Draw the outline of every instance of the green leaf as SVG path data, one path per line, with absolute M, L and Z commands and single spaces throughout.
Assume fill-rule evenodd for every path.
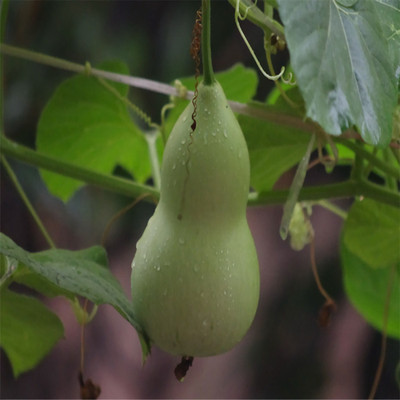
M 346 129 L 356 126 L 367 143 L 384 147 L 390 142 L 392 130 L 392 114 L 397 101 L 397 77 L 400 73 L 399 66 L 395 61 L 393 35 L 398 39 L 399 23 L 398 0 L 361 0 L 343 4 L 333 0 L 304 0 L 290 1 L 278 0 L 279 12 L 285 27 L 285 33 L 291 57 L 291 63 L 307 106 L 307 116 L 316 121 L 330 134 L 339 135 Z M 391 17 L 392 23 L 390 28 L 386 27 L 387 22 Z M 390 30 L 392 37 L 388 37 Z
M 346 245 L 342 242 L 341 249 L 341 257 L 343 269 L 343 276 L 345 289 L 348 297 L 352 304 L 369 323 L 377 329 L 382 331 L 384 324 L 385 309 L 387 301 L 387 295 L 389 284 L 389 280 L 392 276 L 392 267 L 381 269 L 373 269 L 366 263 L 349 250 Z M 393 337 L 400 339 L 400 262 L 395 263 L 395 272 L 393 280 L 391 282 L 391 289 L 387 325 L 387 335 Z
M 248 146 L 251 166 L 251 186 L 259 192 L 270 190 L 281 175 L 299 162 L 305 153 L 310 139 L 310 134 L 299 129 L 289 127 L 248 116 L 240 115 L 238 119 L 244 134 Z M 272 105 L 253 102 L 252 106 L 261 108 L 271 113 L 282 114 L 282 119 L 287 115 L 296 115 L 294 111 L 280 98 Z M 295 94 L 298 90 L 294 89 L 287 92 L 289 96 L 296 101 L 299 97 Z
M 143 349 L 144 357 L 150 352 L 150 346 L 145 333 L 142 328 L 137 322 L 130 301 L 126 296 L 117 280 L 112 274 L 105 264 L 106 256 L 104 249 L 98 246 L 80 251 L 54 249 L 32 254 L 19 247 L 8 237 L 0 233 L 0 253 L 16 260 L 34 273 L 47 280 L 62 290 L 84 297 L 96 304 L 110 304 L 126 319 L 131 323 L 141 337 L 141 343 L 148 343 Z
M 389 51 L 389 55 L 395 70 L 396 77 L 400 85 L 400 48 L 399 44 L 400 40 L 400 0 L 376 0 L 375 5 L 375 11 L 379 17 L 383 31 L 383 35 L 387 40 Z
M 139 129 L 133 123 L 125 103 L 100 83 L 96 77 L 80 75 L 64 81 L 57 89 L 42 112 L 38 126 L 36 143 L 38 151 L 103 173 L 111 173 L 118 164 L 133 174 L 135 179 L 140 182 L 144 182 L 151 174 L 146 141 Z M 49 191 L 66 202 L 83 183 L 46 171 L 40 171 Z M 129 69 L 122 62 L 111 62 L 102 64 L 102 69 L 120 73 L 127 74 Z M 128 87 L 119 83 L 106 82 L 117 90 L 120 96 L 127 97 Z
M 236 64 L 229 69 L 215 74 L 216 78 L 221 85 L 228 100 L 236 101 L 246 103 L 252 99 L 256 93 L 258 82 L 257 73 L 252 69 L 246 68 L 241 64 Z M 168 136 L 178 118 L 188 103 L 188 100 L 178 100 L 176 105 L 169 113 L 165 125 L 165 130 Z M 195 80 L 193 76 L 179 79 L 183 86 L 190 90 L 194 90 Z
M 384 268 L 389 267 L 395 263 L 400 262 L 400 212 L 399 208 L 368 199 L 362 201 L 358 201 L 353 204 L 349 212 L 343 228 L 343 242 L 347 249 L 366 264 L 372 268 Z
M 354 161 L 355 155 L 355 153 L 347 147 L 346 146 L 339 143 L 335 143 L 336 148 L 338 155 L 338 160 L 337 165 L 352 165 Z M 326 145 L 325 148 L 326 149 L 328 154 L 332 157 L 334 157 L 334 153 L 329 145 Z
M 107 256 L 103 248 L 99 246 L 95 246 L 90 248 L 71 252 L 72 251 L 60 250 L 49 250 L 42 252 L 31 254 L 32 258 L 40 263 L 53 262 L 51 261 L 57 258 L 67 263 L 69 259 L 72 259 L 74 263 L 90 261 L 95 263 L 108 269 L 108 261 Z M 18 267 L 13 275 L 14 281 L 29 287 L 43 294 L 48 297 L 53 297 L 62 295 L 67 297 L 72 300 L 75 298 L 75 294 L 53 283 L 44 276 L 36 272 L 29 266 L 19 263 Z
M 64 334 L 63 326 L 59 318 L 39 301 L 34 298 L 15 293 L 9 290 L 5 289 L 0 291 L 0 307 L 1 311 L 0 336 L 0 344 L 10 360 L 14 376 L 17 377 L 22 373 L 36 366 Z

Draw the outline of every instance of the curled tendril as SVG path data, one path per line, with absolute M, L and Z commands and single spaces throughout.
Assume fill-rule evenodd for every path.
M 239 19 L 244 20 L 247 16 L 248 10 L 257 3 L 253 3 L 253 5 L 246 8 L 244 16 L 241 16 L 240 12 L 239 7 L 240 0 L 236 0 L 235 16 L 235 21 L 237 28 L 249 51 L 255 61 L 257 66 L 262 74 L 268 79 L 275 81 L 281 78 L 285 71 L 285 67 L 282 67 L 280 73 L 276 75 L 270 75 L 264 70 L 259 61 L 252 48 L 240 26 Z
M 286 79 L 283 75 L 282 77 L 282 81 L 286 84 L 293 86 L 297 84 L 297 81 L 296 81 L 292 72 L 289 72 L 287 77 Z
M 240 13 L 238 6 L 238 3 L 237 6 L 238 14 L 238 18 L 243 21 L 244 20 L 247 18 L 248 11 L 252 8 L 256 6 L 257 2 L 257 0 L 255 0 L 255 2 L 251 5 L 245 8 L 244 13 L 243 17 Z M 239 4 L 240 0 L 238 2 Z

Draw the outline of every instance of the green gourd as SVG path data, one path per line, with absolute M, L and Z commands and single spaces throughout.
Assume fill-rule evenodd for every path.
M 248 152 L 242 132 L 219 83 L 215 81 L 209 85 L 199 84 L 198 91 L 196 124 L 193 132 L 192 125 L 193 104 L 189 104 L 177 121 L 167 142 L 162 163 L 160 201 L 143 234 L 137 245 L 137 250 L 132 265 L 131 283 L 134 313 L 153 343 L 170 354 L 185 356 L 211 356 L 228 351 L 242 339 L 253 321 L 259 298 L 259 267 L 253 239 L 246 220 L 246 206 L 248 197 L 250 169 Z

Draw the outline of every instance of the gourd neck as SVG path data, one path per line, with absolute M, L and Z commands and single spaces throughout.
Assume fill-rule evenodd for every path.
M 215 78 L 212 64 L 211 51 L 210 28 L 211 1 L 209 0 L 202 0 L 202 18 L 203 22 L 202 37 L 202 52 L 203 74 L 203 79 L 204 85 L 208 86 L 213 84 L 215 82 Z

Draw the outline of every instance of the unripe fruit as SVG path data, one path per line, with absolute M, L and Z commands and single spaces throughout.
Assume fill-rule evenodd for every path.
M 193 106 L 189 104 L 177 121 L 167 142 L 163 158 L 160 201 L 143 234 L 137 245 L 137 251 L 132 264 L 132 295 L 135 315 L 153 343 L 162 349 L 175 355 L 188 356 L 212 356 L 227 351 L 240 341 L 252 323 L 257 307 L 259 295 L 259 273 L 257 256 L 253 240 L 246 219 L 246 208 L 249 186 L 250 165 L 246 144 L 239 125 L 219 84 L 216 82 L 207 86 L 201 83 L 198 88 L 196 130 L 191 134 Z

